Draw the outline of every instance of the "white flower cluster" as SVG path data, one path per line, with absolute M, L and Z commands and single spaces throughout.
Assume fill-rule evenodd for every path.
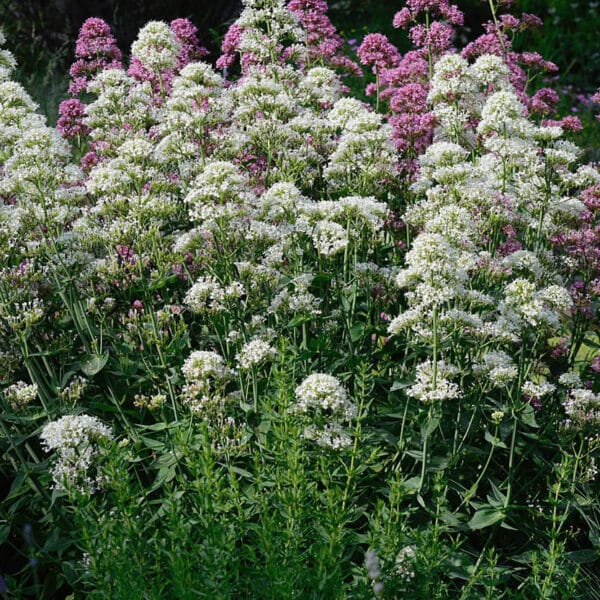
M 184 299 L 184 303 L 189 307 L 191 311 L 198 314 L 206 312 L 212 313 L 224 310 L 228 301 L 235 300 L 239 300 L 244 294 L 244 290 L 241 283 L 235 282 L 225 287 L 219 283 L 217 279 L 211 276 L 202 276 L 196 281 L 188 291 Z
M 215 352 L 207 351 L 195 351 L 183 362 L 182 371 L 187 381 L 193 381 L 197 382 L 211 378 L 218 381 L 226 378 L 230 375 L 230 371 L 225 365 L 223 358 Z
M 195 414 L 200 416 L 209 423 L 220 422 L 225 418 L 225 410 L 229 397 L 225 390 L 226 385 L 233 375 L 233 371 L 227 367 L 222 357 L 213 351 L 195 351 L 184 361 L 182 372 L 187 382 L 182 391 L 182 402 Z
M 322 373 L 314 373 L 304 379 L 302 383 L 296 388 L 295 393 L 297 401 L 295 408 L 295 412 L 304 413 L 310 412 L 314 410 L 335 416 L 339 416 L 348 420 L 356 415 L 356 406 L 348 399 L 346 390 L 341 383 L 336 377 Z
M 416 550 L 415 546 L 409 545 L 401 549 L 398 553 L 395 560 L 395 570 L 397 575 L 403 579 L 408 580 L 413 579 L 415 576 L 414 563 L 416 555 Z
M 581 428 L 587 426 L 592 426 L 597 427 L 600 423 L 600 395 L 588 389 L 572 389 L 564 402 L 564 408 L 568 418 L 567 425 Z
M 337 450 L 348 447 L 352 444 L 352 439 L 345 431 L 340 421 L 347 422 L 358 415 L 356 405 L 348 398 L 346 390 L 336 377 L 322 373 L 314 373 L 305 378 L 295 391 L 296 403 L 291 409 L 294 413 L 306 415 L 314 421 L 304 429 L 304 438 L 317 442 L 319 446 Z
M 431 403 L 439 401 L 457 399 L 463 396 L 459 386 L 455 383 L 451 382 L 449 378 L 456 376 L 460 372 L 457 367 L 439 360 L 435 366 L 430 359 L 417 365 L 416 370 L 416 378 L 415 383 L 406 390 L 407 395 L 426 403 Z
M 177 62 L 178 55 L 180 51 L 180 45 L 168 24 L 160 21 L 151 21 L 144 26 L 139 32 L 137 39 L 133 43 L 131 49 L 131 55 L 139 59 L 149 70 L 157 72 L 173 69 Z
M 0 83 L 4 80 L 9 79 L 12 73 L 16 67 L 16 61 L 14 57 L 11 52 L 1 47 L 5 44 L 6 40 L 4 35 L 0 30 Z
M 113 439 L 111 430 L 97 418 L 84 414 L 79 415 L 67 415 L 47 424 L 40 435 L 43 447 L 48 451 L 56 451 L 57 455 L 52 471 L 54 487 L 59 490 L 76 489 L 82 493 L 90 494 L 102 488 L 106 481 L 99 469 L 97 464 L 100 457 L 100 445 Z
M 405 211 L 404 220 L 419 231 L 405 257 L 406 266 L 396 276 L 396 284 L 404 290 L 409 308 L 390 322 L 388 330 L 391 335 L 411 337 L 429 344 L 460 335 L 478 342 L 485 340 L 487 352 L 473 367 L 474 374 L 487 377 L 492 387 L 501 387 L 517 378 L 517 369 L 505 352 L 506 347 L 542 329 L 549 335 L 556 334 L 570 314 L 572 301 L 557 272 L 554 260 L 542 241 L 555 233 L 566 212 L 576 211 L 579 201 L 574 198 L 585 175 L 573 177 L 571 164 L 576 154 L 574 147 L 561 141 L 562 129 L 539 127 L 529 120 L 511 84 L 508 69 L 500 57 L 482 56 L 472 65 L 459 55 L 446 55 L 436 63 L 429 98 L 439 122 L 434 142 L 420 158 L 421 171 L 412 188 L 418 199 Z M 515 239 L 502 238 L 491 240 L 489 234 L 493 232 L 510 232 Z M 428 397 L 428 392 L 417 385 L 417 393 Z M 459 391 L 453 387 L 449 395 Z
M 19 410 L 24 408 L 36 399 L 38 395 L 38 388 L 37 384 L 28 384 L 22 381 L 19 381 L 7 387 L 3 392 L 6 402 L 10 405 L 13 410 Z
M 522 393 L 532 399 L 538 400 L 546 396 L 550 395 L 556 390 L 556 386 L 546 381 L 544 381 L 537 383 L 529 380 L 524 382 L 521 388 Z
M 339 450 L 350 447 L 353 441 L 351 436 L 345 430 L 341 424 L 333 422 L 331 423 L 325 423 L 322 428 L 313 424 L 306 427 L 303 433 L 303 437 L 308 440 L 314 441 L 317 445 L 323 448 L 328 448 L 334 450 Z
M 484 354 L 481 358 L 481 363 L 473 364 L 473 373 L 481 377 L 487 377 L 492 387 L 504 387 L 517 378 L 518 374 L 518 369 L 509 355 L 502 351 L 492 351 Z
M 240 351 L 236 356 L 237 363 L 240 370 L 248 370 L 253 369 L 275 358 L 278 355 L 276 349 L 263 339 L 259 338 L 254 338 L 243 345 Z

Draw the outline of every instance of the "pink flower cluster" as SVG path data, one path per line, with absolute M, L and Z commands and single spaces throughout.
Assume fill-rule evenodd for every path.
M 576 312 L 581 314 L 583 318 L 588 319 L 596 318 L 597 314 L 596 306 L 600 298 L 600 185 L 596 185 L 582 192 L 581 199 L 587 210 L 582 213 L 575 224 L 569 229 L 553 237 L 552 242 L 556 249 L 562 252 L 569 260 L 572 282 L 569 290 L 573 299 Z
M 88 135 L 91 130 L 82 122 L 85 115 L 85 104 L 78 99 L 72 98 L 61 102 L 59 106 L 59 118 L 57 122 L 57 129 L 62 136 L 67 139 L 73 139 L 82 138 Z
M 111 32 L 110 27 L 103 19 L 93 17 L 86 20 L 82 26 L 76 44 L 76 60 L 70 68 L 70 73 L 72 80 L 69 87 L 69 91 L 73 97 L 87 90 L 87 85 L 101 70 L 113 68 L 122 69 L 121 59 L 122 55 Z
M 241 26 L 234 22 L 229 28 L 224 37 L 221 47 L 222 55 L 217 59 L 216 68 L 224 70 L 229 69 L 235 63 L 237 56 L 237 52 L 243 36 L 244 30 Z
M 396 47 L 391 44 L 385 35 L 378 33 L 366 35 L 357 52 L 360 60 L 362 64 L 372 66 L 372 70 L 376 74 L 385 69 L 390 69 L 397 66 L 401 57 Z
M 405 7 L 395 14 L 393 27 L 409 29 L 409 37 L 416 48 L 402 56 L 383 34 L 368 34 L 357 51 L 362 63 L 371 66 L 378 79 L 377 84 L 368 84 L 366 94 L 378 93 L 380 99 L 387 102 L 390 110 L 387 121 L 393 126 L 393 140 L 402 157 L 401 169 L 410 174 L 415 172 L 417 167 L 416 159 L 425 149 L 430 140 L 436 120 L 433 114 L 428 110 L 427 99 L 431 66 L 440 56 L 451 49 L 455 26 L 463 24 L 463 13 L 447 0 L 408 0 Z M 420 23 L 417 18 L 424 13 L 439 20 L 426 19 L 426 23 Z
M 73 98 L 61 102 L 59 106 L 59 117 L 56 128 L 65 139 L 79 139 L 88 135 L 90 130 L 83 122 L 85 114 L 85 104 L 75 97 L 87 91 L 89 84 L 97 74 L 106 69 L 122 69 L 121 52 L 117 46 L 109 25 L 102 19 L 93 17 L 88 19 L 82 24 L 76 44 L 76 60 L 72 65 L 69 72 L 72 79 L 69 86 L 69 92 Z
M 307 34 L 309 57 L 311 62 L 320 62 L 324 64 L 358 76 L 362 75 L 361 69 L 354 61 L 342 54 L 343 40 L 327 15 L 328 5 L 325 0 L 291 0 L 288 4 L 288 9 L 297 14 Z
M 498 17 L 497 22 L 490 21 L 485 24 L 485 33 L 466 46 L 462 52 L 462 56 L 468 59 L 473 60 L 485 54 L 492 54 L 502 57 L 506 62 L 511 74 L 511 81 L 525 106 L 535 112 L 546 112 L 552 106 L 547 102 L 552 99 L 545 93 L 547 97 L 539 97 L 535 100 L 530 99 L 525 90 L 529 79 L 528 75 L 532 71 L 538 70 L 553 73 L 559 69 L 553 62 L 545 60 L 538 52 L 517 52 L 512 49 L 512 40 L 514 33 L 541 26 L 542 22 L 537 16 L 525 13 L 519 18 L 511 14 L 503 14 Z M 504 3 L 509 7 L 509 3 Z

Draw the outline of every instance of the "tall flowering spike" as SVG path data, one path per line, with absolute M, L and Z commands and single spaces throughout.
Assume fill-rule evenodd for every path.
M 370 83 L 367 87 L 367 94 L 378 94 L 377 103 L 381 100 L 387 102 L 390 109 L 388 120 L 393 129 L 392 138 L 401 156 L 400 165 L 402 171 L 411 178 L 418 167 L 416 159 L 430 143 L 437 120 L 428 107 L 427 100 L 433 64 L 444 54 L 451 51 L 454 27 L 463 24 L 463 14 L 455 5 L 451 5 L 448 0 L 408 0 L 405 7 L 394 16 L 393 25 L 397 28 L 409 29 L 409 37 L 416 48 L 402 56 L 381 34 L 369 34 L 359 49 L 362 63 L 371 64 L 378 77 L 377 84 Z M 419 19 L 425 13 L 427 18 L 425 23 L 420 23 Z
M 552 107 L 545 100 L 540 104 L 540 98 L 530 99 L 525 91 L 528 83 L 531 79 L 531 71 L 544 71 L 548 73 L 554 73 L 559 69 L 553 62 L 545 60 L 538 52 L 516 52 L 513 47 L 513 40 L 515 33 L 527 29 L 538 27 L 542 24 L 541 20 L 534 15 L 524 13 L 519 19 L 510 13 L 501 14 L 495 21 L 490 21 L 485 24 L 485 33 L 466 45 L 461 54 L 470 61 L 487 54 L 495 55 L 503 58 L 510 70 L 511 82 L 524 105 L 535 112 L 545 112 Z M 505 3 L 506 8 L 510 8 L 510 3 Z
M 89 83 L 102 69 L 122 69 L 121 59 L 122 55 L 111 32 L 110 26 L 103 20 L 99 18 L 89 18 L 82 25 L 76 44 L 76 60 L 70 68 L 70 73 L 72 80 L 69 86 L 69 93 L 74 96 L 86 91 Z
M 288 4 L 288 9 L 298 15 L 307 35 L 307 41 L 310 63 L 321 63 L 358 76 L 362 76 L 362 71 L 357 64 L 342 53 L 343 40 L 327 15 L 328 6 L 325 0 L 291 0 Z
M 174 34 L 177 41 L 180 45 L 180 50 L 176 66 L 178 72 L 188 64 L 197 61 L 210 53 L 205 47 L 201 46 L 197 36 L 198 30 L 188 19 L 182 18 L 171 20 L 170 27 Z
M 128 74 L 135 79 L 142 82 L 146 81 L 152 84 L 155 94 L 155 100 L 160 103 L 160 98 L 170 90 L 171 82 L 178 64 L 182 47 L 177 39 L 176 34 L 166 23 L 159 21 L 150 21 L 145 27 L 141 29 L 131 48 L 132 57 L 130 63 Z
M 72 98 L 61 102 L 59 106 L 59 118 L 57 124 L 57 129 L 62 136 L 67 139 L 75 139 L 87 136 L 92 130 L 83 123 L 85 116 L 85 109 L 86 105 L 77 98 Z

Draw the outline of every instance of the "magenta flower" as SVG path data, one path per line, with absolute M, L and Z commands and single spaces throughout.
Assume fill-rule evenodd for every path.
M 121 59 L 122 55 L 111 32 L 110 27 L 106 22 L 99 18 L 89 18 L 82 25 L 76 44 L 76 60 L 69 69 L 72 80 L 69 86 L 69 91 L 72 97 L 87 90 L 87 85 L 102 69 L 113 68 L 122 69 Z
M 87 136 L 90 132 L 90 128 L 83 123 L 83 119 L 85 116 L 85 106 L 79 99 L 68 99 L 61 102 L 59 106 L 59 118 L 57 124 L 57 129 L 62 136 L 67 139 L 74 139 Z
M 357 76 L 361 76 L 362 72 L 359 66 L 353 61 L 342 53 L 344 42 L 327 15 L 328 6 L 325 0 L 291 0 L 288 4 L 288 9 L 297 14 L 303 27 L 307 34 L 307 41 L 310 60 L 314 63 L 319 63 L 339 69 L 347 73 L 351 73 Z
M 209 54 L 209 51 L 204 47 L 200 45 L 197 34 L 198 30 L 188 19 L 181 18 L 171 21 L 170 27 L 181 46 L 181 50 L 178 59 L 177 69 L 178 71 L 191 62 L 196 61 Z
M 366 35 L 362 43 L 358 49 L 357 53 L 362 64 L 372 66 L 373 72 L 377 73 L 383 69 L 396 67 L 400 59 L 400 55 L 396 47 L 391 44 L 386 36 L 378 33 Z

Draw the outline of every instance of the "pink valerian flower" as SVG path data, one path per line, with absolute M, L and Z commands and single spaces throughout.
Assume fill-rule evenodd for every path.
M 416 25 L 410 29 L 409 37 L 415 46 L 425 48 L 432 54 L 440 55 L 451 47 L 455 31 L 451 24 L 437 21 L 433 21 L 428 28 L 422 24 Z
M 181 47 L 177 64 L 177 71 L 179 71 L 185 66 L 191 62 L 196 61 L 209 54 L 209 51 L 204 47 L 200 45 L 197 34 L 198 30 L 188 19 L 182 18 L 171 21 L 170 27 Z
M 61 102 L 59 106 L 59 118 L 57 124 L 57 129 L 62 136 L 67 139 L 75 139 L 87 136 L 90 133 L 91 129 L 82 122 L 85 116 L 85 106 L 80 100 L 73 98 Z
M 372 43 L 366 46 L 365 53 L 379 76 L 380 99 L 388 101 L 391 111 L 387 121 L 394 127 L 392 137 L 401 156 L 398 167 L 409 179 L 419 166 L 415 158 L 424 151 L 431 140 L 438 119 L 429 111 L 427 101 L 431 65 L 441 56 L 452 49 L 452 42 L 454 35 L 454 26 L 463 24 L 464 19 L 463 14 L 456 5 L 451 5 L 448 0 L 407 0 L 406 6 L 395 15 L 393 25 L 397 28 L 410 29 L 409 36 L 416 48 L 401 57 L 381 43 L 380 57 L 371 49 Z M 418 22 L 417 19 L 422 12 L 428 15 L 427 25 Z M 376 88 L 371 83 L 367 88 L 367 93 L 372 94 Z M 386 65 L 383 57 L 387 58 Z
M 600 373 L 600 354 L 595 357 L 590 365 L 590 369 L 596 373 Z
M 392 68 L 398 65 L 401 57 L 396 47 L 391 44 L 385 35 L 379 33 L 367 34 L 362 43 L 358 49 L 357 53 L 362 64 L 371 66 L 374 73 L 378 73 L 382 70 Z
M 229 28 L 224 37 L 221 47 L 222 54 L 218 59 L 215 66 L 219 69 L 228 69 L 235 63 L 238 51 L 244 32 L 244 28 L 234 22 Z
M 561 119 L 557 120 L 546 119 L 542 121 L 542 126 L 556 126 L 560 127 L 564 130 L 574 132 L 581 131 L 583 128 L 581 121 L 578 117 L 570 115 L 572 116 L 566 116 Z
M 412 23 L 416 21 L 417 16 L 421 13 L 426 12 L 432 16 L 439 17 L 445 19 L 454 25 L 463 25 L 464 21 L 464 15 L 456 5 L 452 5 L 446 0 L 407 0 L 405 7 L 395 14 L 392 25 L 396 28 L 408 29 Z
M 297 15 L 306 33 L 310 62 L 321 62 L 325 65 L 337 68 L 347 73 L 351 73 L 357 76 L 361 76 L 362 72 L 359 66 L 341 52 L 344 42 L 327 15 L 328 7 L 326 0 L 291 0 L 288 4 L 288 9 Z
M 136 56 L 132 56 L 127 73 L 139 82 L 151 82 L 155 101 L 158 105 L 162 104 L 163 94 L 167 94 L 171 91 L 173 79 L 188 63 L 196 61 L 209 54 L 208 50 L 200 45 L 197 35 L 197 28 L 187 19 L 180 18 L 171 21 L 170 27 L 180 47 L 176 65 L 173 69 L 162 69 L 159 76 L 157 72 L 149 68 Z
M 555 111 L 555 107 L 559 100 L 557 92 L 549 88 L 542 88 L 536 92 L 531 99 L 530 110 L 533 113 L 543 114 L 552 113 Z
M 567 258 L 568 274 L 571 284 L 568 288 L 573 301 L 573 311 L 576 318 L 595 321 L 598 316 L 596 306 L 600 297 L 600 185 L 595 185 L 583 191 L 580 197 L 587 210 L 580 214 L 572 226 L 556 235 L 551 240 L 556 251 Z M 590 329 L 597 327 L 597 323 L 586 323 L 586 327 Z
M 72 80 L 69 86 L 69 92 L 73 96 L 85 91 L 90 81 L 102 70 L 111 68 L 122 69 L 121 52 L 117 46 L 108 24 L 100 18 L 89 18 L 82 25 L 76 44 L 76 60 L 70 68 L 70 73 Z
M 596 92 L 596 93 L 591 96 L 591 101 L 595 103 L 600 104 L 600 87 Z M 600 120 L 600 114 L 598 114 L 597 116 L 596 114 L 596 119 Z

